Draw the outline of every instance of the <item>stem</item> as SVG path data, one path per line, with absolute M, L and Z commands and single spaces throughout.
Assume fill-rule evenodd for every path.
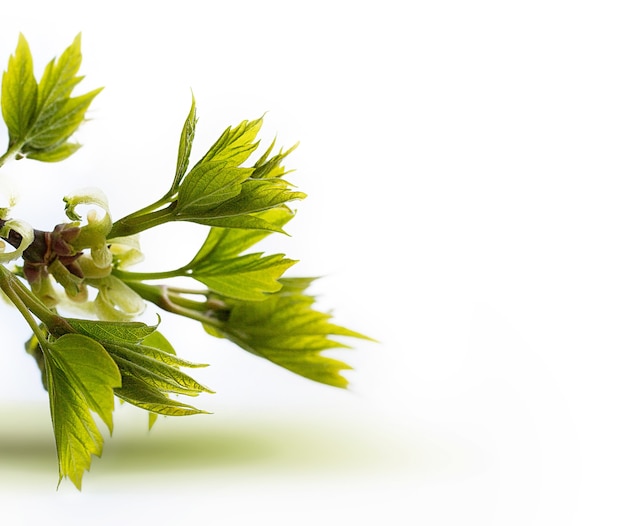
M 139 282 L 132 281 L 125 283 L 147 301 L 149 301 L 163 310 L 195 320 L 205 324 L 213 325 L 219 328 L 220 324 L 220 320 L 211 316 L 213 304 L 210 299 L 200 302 L 176 295 L 168 295 L 169 288 L 165 286 L 149 285 Z
M 2 265 L 0 265 L 0 288 L 17 308 L 27 321 L 39 339 L 42 334 L 33 328 L 33 323 L 38 326 L 32 319 L 31 313 L 43 323 L 47 327 L 49 332 L 55 336 L 74 331 L 64 318 L 51 310 L 38 298 L 11 272 Z
M 18 142 L 9 147 L 9 148 L 0 158 L 0 168 L 9 160 L 16 157 L 19 153 L 24 144 L 23 142 Z
M 129 236 L 165 223 L 173 220 L 172 213 L 176 206 L 176 202 L 171 202 L 170 198 L 164 198 L 139 211 L 133 213 L 113 223 L 113 225 L 108 237 L 110 239 L 121 237 Z M 157 208 L 167 203 L 171 203 L 166 208 Z
M 22 315 L 32 330 L 40 344 L 43 345 L 46 340 L 46 337 L 39 325 L 33 317 L 29 309 L 18 291 L 14 286 L 18 281 L 4 266 L 0 266 L 1 270 L 0 281 L 0 287 L 2 290 Z
M 113 270 L 113 275 L 126 282 L 129 281 L 142 281 L 159 280 L 185 276 L 187 275 L 187 271 L 185 267 L 179 269 L 170 271 L 154 272 L 138 272 L 124 271 L 117 269 Z

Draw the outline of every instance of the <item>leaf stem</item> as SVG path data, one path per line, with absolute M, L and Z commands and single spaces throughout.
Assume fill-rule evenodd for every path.
M 45 335 L 31 313 L 25 302 L 19 286 L 15 285 L 21 285 L 15 276 L 3 266 L 0 266 L 0 287 L 5 294 L 18 310 L 24 318 L 32 330 L 40 344 L 44 346 L 46 339 Z
M 11 272 L 4 266 L 0 264 L 0 288 L 17 308 L 24 317 L 38 337 L 43 336 L 38 325 L 32 318 L 31 313 L 45 325 L 50 333 L 56 336 L 70 332 L 74 332 L 70 325 L 66 322 L 64 318 L 51 310 L 38 298 Z M 34 325 L 36 325 L 38 330 L 35 330 Z
M 126 216 L 114 222 L 111 230 L 108 236 L 109 239 L 128 236 L 135 234 L 173 220 L 173 212 L 176 207 L 176 201 L 172 202 L 172 198 L 168 195 L 156 202 L 140 210 Z M 164 208 L 159 208 L 168 203 L 170 204 Z
M 203 301 L 197 301 L 185 298 L 177 294 L 169 294 L 170 290 L 167 286 L 161 285 L 150 285 L 136 281 L 124 282 L 147 301 L 149 301 L 163 310 L 198 321 L 204 324 L 208 324 L 220 327 L 220 319 L 211 315 L 226 307 L 222 304 L 207 298 Z M 208 292 L 194 291 L 207 297 Z
M 167 279 L 184 276 L 188 275 L 185 267 L 176 270 L 156 272 L 140 272 L 124 271 L 116 269 L 112 272 L 116 277 L 126 282 L 131 281 L 146 281 Z
M 24 142 L 17 142 L 10 146 L 7 150 L 0 158 L 0 168 L 9 160 L 13 159 L 20 153 L 21 149 L 24 145 Z

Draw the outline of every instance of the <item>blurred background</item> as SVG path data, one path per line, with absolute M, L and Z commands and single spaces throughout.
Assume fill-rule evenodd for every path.
M 172 180 L 180 131 L 194 93 L 200 118 L 192 158 L 199 158 L 227 126 L 265 114 L 262 140 L 286 146 L 301 142 L 286 164 L 297 171 L 289 179 L 308 195 L 288 229 L 291 236 L 273 236 L 267 248 L 301 261 L 290 274 L 323 276 L 315 285 L 320 309 L 333 311 L 336 322 L 375 337 L 380 343 L 355 342 L 356 349 L 334 353 L 354 366 L 347 392 L 312 383 L 255 358 L 227 343 L 209 338 L 197 324 L 165 316 L 161 327 L 184 358 L 212 364 L 196 376 L 216 392 L 195 401 L 213 415 L 160 419 L 149 434 L 146 414 L 127 405 L 115 410 L 115 436 L 106 440 L 103 459 L 95 459 L 79 493 L 67 480 L 56 489 L 56 461 L 47 399 L 34 361 L 22 350 L 29 329 L 8 306 L 3 312 L 0 370 L 0 519 L 3 524 L 106 524 L 141 519 L 146 525 L 193 519 L 221 524 L 335 524 L 379 521 L 388 524 L 620 524 L 624 522 L 624 365 L 626 302 L 625 185 L 626 93 L 624 7 L 613 1 L 334 2 L 120 2 L 98 4 L 63 0 L 10 3 L 0 9 L 0 60 L 7 62 L 21 31 L 29 39 L 37 74 L 82 31 L 84 91 L 103 86 L 78 137 L 85 147 L 58 166 L 24 161 L 3 166 L 0 181 L 3 196 L 19 195 L 13 214 L 42 229 L 64 220 L 62 197 L 77 188 L 98 186 L 108 195 L 115 219 L 161 196 Z M 142 238 L 147 268 L 164 269 L 187 261 L 204 238 L 201 227 L 177 224 Z

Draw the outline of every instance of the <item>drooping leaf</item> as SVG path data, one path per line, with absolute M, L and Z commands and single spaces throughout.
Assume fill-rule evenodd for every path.
M 89 469 L 92 455 L 101 456 L 103 440 L 90 411 L 96 412 L 112 432 L 113 427 L 112 414 L 114 406 L 113 389 L 121 386 L 121 377 L 117 366 L 103 347 L 96 341 L 86 336 L 69 333 L 44 347 L 45 367 L 59 466 L 59 480 L 67 476 L 80 490 L 83 472 Z
M 161 391 L 181 394 L 189 396 L 196 396 L 202 392 L 211 393 L 212 391 L 178 369 L 178 363 L 186 364 L 186 362 L 169 353 L 139 345 L 125 345 L 114 343 L 105 343 L 105 347 L 115 361 L 122 373 L 139 378 Z
M 184 416 L 196 414 L 207 413 L 190 405 L 171 399 L 163 392 L 135 376 L 127 375 L 123 375 L 122 380 L 122 387 L 116 389 L 115 392 L 118 397 L 125 401 L 150 412 L 167 416 Z
M 211 325 L 205 323 L 205 329 L 212 335 L 229 339 L 244 349 L 302 376 L 323 383 L 338 387 L 346 387 L 347 381 L 339 372 L 351 368 L 345 363 L 323 355 L 322 352 L 334 348 L 347 348 L 347 345 L 330 338 L 334 336 L 369 339 L 361 334 L 331 323 L 331 315 L 313 309 L 314 297 L 305 294 L 305 289 L 312 280 L 303 278 L 295 279 L 286 278 L 281 280 L 283 287 L 279 292 L 268 296 L 265 300 L 252 302 L 225 300 L 231 309 L 227 320 Z

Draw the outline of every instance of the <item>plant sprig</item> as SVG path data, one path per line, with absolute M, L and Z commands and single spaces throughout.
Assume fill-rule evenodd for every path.
M 171 186 L 161 198 L 120 219 L 112 220 L 106 196 L 96 192 L 70 194 L 64 199 L 68 221 L 45 231 L 33 229 L 21 219 L 9 218 L 10 210 L 4 208 L 0 217 L 0 238 L 15 250 L 8 252 L 0 246 L 0 289 L 22 315 L 33 333 L 25 348 L 37 360 L 49 398 L 59 466 L 59 482 L 67 476 L 80 490 L 84 471 L 89 469 L 92 456 L 102 454 L 103 439 L 93 416 L 97 416 L 112 434 L 114 397 L 148 411 L 150 427 L 157 415 L 182 416 L 206 412 L 171 396 L 194 396 L 212 392 L 182 370 L 204 366 L 179 358 L 159 327 L 138 321 L 148 301 L 165 312 L 198 321 L 209 335 L 228 339 L 241 348 L 304 377 L 333 386 L 346 387 L 348 381 L 340 374 L 350 366 L 321 353 L 345 345 L 335 337 L 366 339 L 364 335 L 332 323 L 330 315 L 314 309 L 315 299 L 307 291 L 314 278 L 285 276 L 297 262 L 281 254 L 268 254 L 252 249 L 268 235 L 281 232 L 294 215 L 289 203 L 307 197 L 286 181 L 283 162 L 294 147 L 274 153 L 274 142 L 253 162 L 249 161 L 258 148 L 262 117 L 227 129 L 193 167 L 189 167 L 197 120 L 194 98 L 182 129 Z M 80 34 L 58 59 L 50 61 L 39 81 L 34 78 L 31 51 L 22 34 L 2 79 L 1 110 L 9 135 L 8 149 L 0 158 L 0 166 L 10 159 L 26 158 L 48 162 L 61 161 L 76 152 L 79 144 L 70 141 L 100 88 L 72 97 L 73 88 L 83 79 L 77 74 L 81 63 Z M 137 234 L 172 221 L 193 222 L 209 228 L 194 257 L 183 267 L 152 272 L 132 271 L 132 266 L 143 258 Z M 86 313 L 81 319 L 61 314 L 67 301 Z M 92 207 L 84 219 L 76 210 L 79 205 Z M 186 288 L 171 280 L 189 280 Z

